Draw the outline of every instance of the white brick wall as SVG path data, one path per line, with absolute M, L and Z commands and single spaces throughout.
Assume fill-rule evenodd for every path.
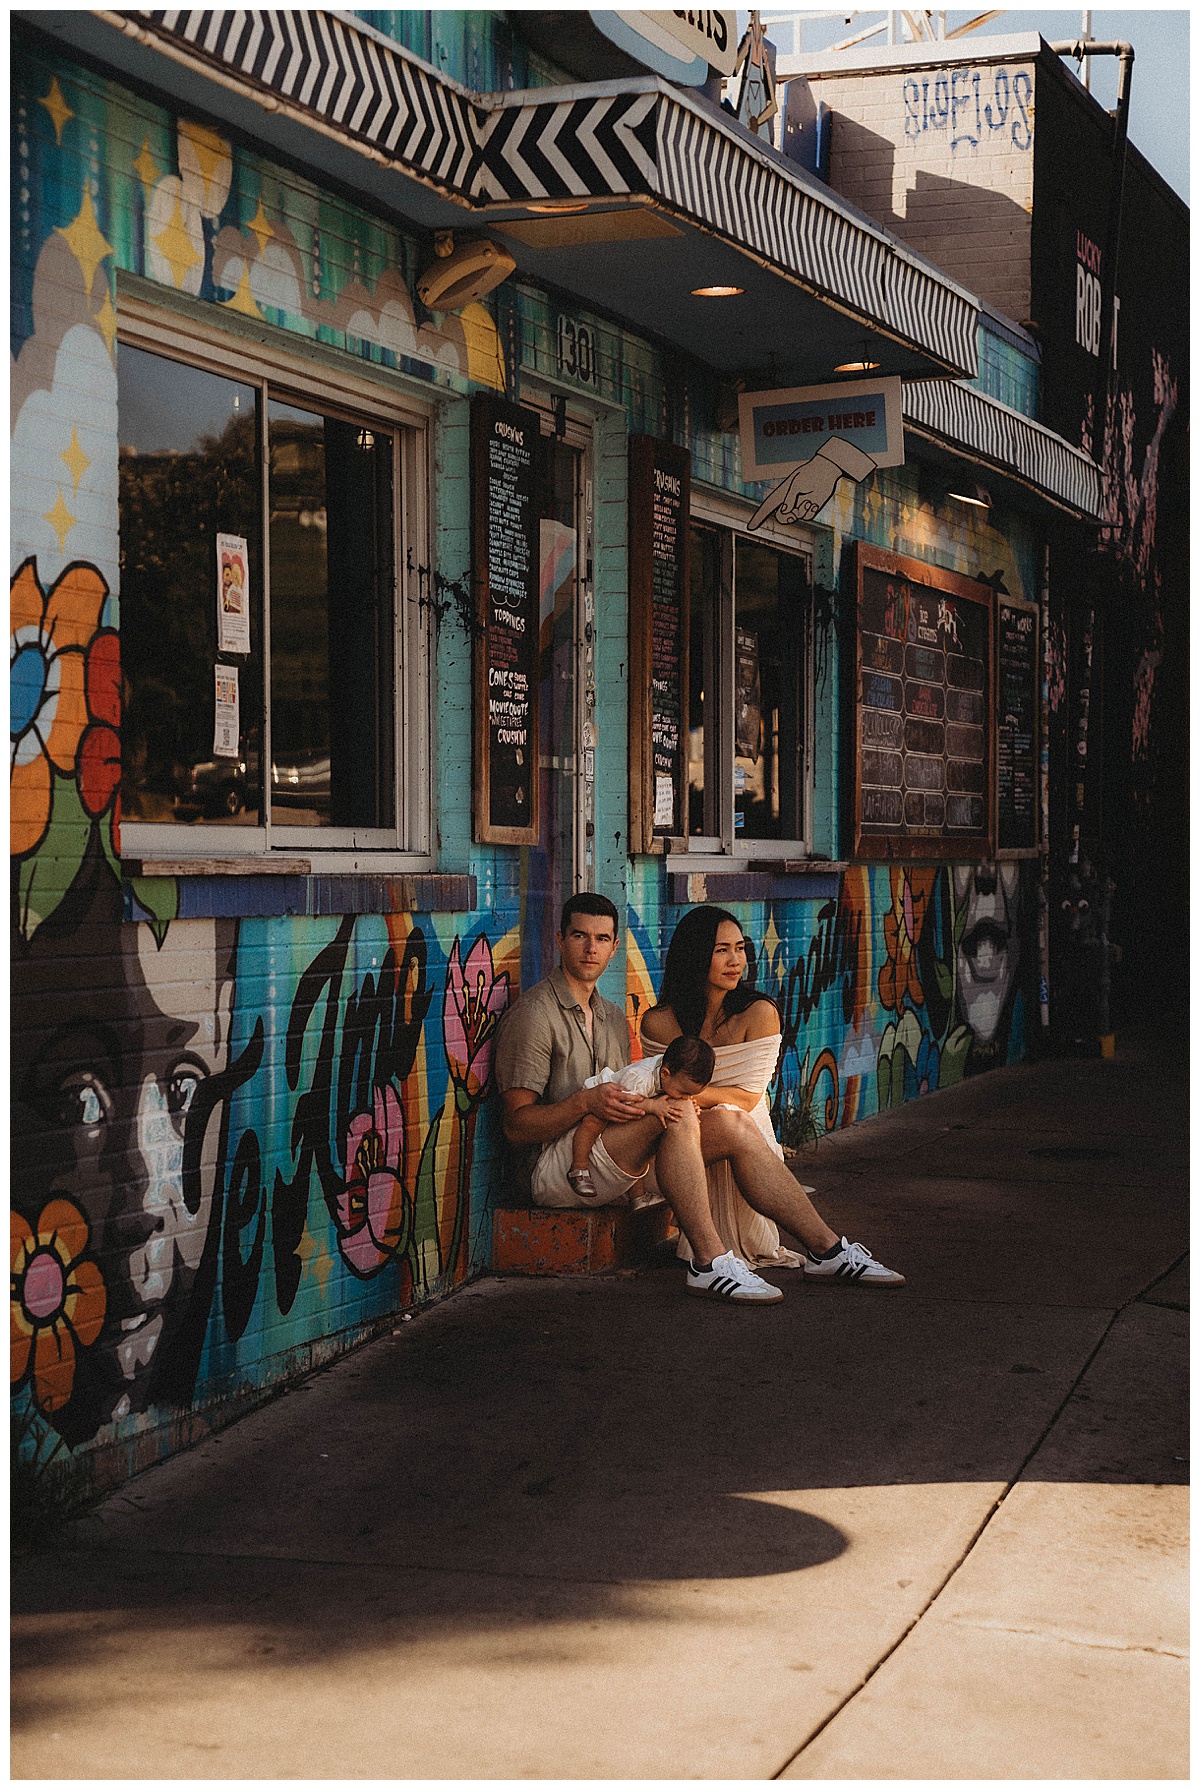
M 813 77 L 814 92 L 833 109 L 830 183 L 849 200 L 989 302 L 1019 321 L 1029 317 L 1030 222 L 1033 199 L 1034 65 L 982 63 L 916 71 L 888 70 L 867 74 Z

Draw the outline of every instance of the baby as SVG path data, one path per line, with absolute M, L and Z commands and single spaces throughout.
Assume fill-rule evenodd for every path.
M 677 1119 L 678 1112 L 671 1102 L 700 1093 L 710 1082 L 716 1065 L 713 1050 L 707 1042 L 695 1037 L 681 1036 L 672 1040 L 663 1054 L 637 1061 L 616 1072 L 608 1068 L 585 1081 L 586 1088 L 614 1082 L 643 1099 L 643 1111 L 657 1115 L 664 1127 Z M 572 1166 L 566 1177 L 576 1194 L 588 1199 L 596 1196 L 589 1165 L 592 1147 L 606 1128 L 604 1121 L 589 1114 L 576 1126 L 572 1147 Z

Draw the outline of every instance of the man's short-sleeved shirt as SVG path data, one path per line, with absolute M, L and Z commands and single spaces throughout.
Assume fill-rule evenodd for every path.
M 588 1079 L 604 1068 L 622 1069 L 629 1061 L 629 1031 L 622 1009 L 593 990 L 590 1004 L 594 1033 L 589 1041 L 582 1008 L 558 966 L 544 979 L 524 994 L 500 1019 L 493 1062 L 496 1089 L 502 1094 L 514 1088 L 530 1089 L 543 1103 L 556 1103 L 579 1091 Z M 539 1153 L 540 1145 L 515 1153 L 527 1173 Z

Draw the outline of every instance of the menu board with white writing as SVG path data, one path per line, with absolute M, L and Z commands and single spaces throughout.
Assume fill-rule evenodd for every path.
M 688 617 L 687 612 L 690 485 L 690 454 L 670 443 L 642 435 L 630 441 L 630 844 L 633 851 L 662 851 L 665 839 L 685 833 Z
M 482 842 L 529 844 L 538 840 L 538 522 L 536 480 L 540 425 L 536 414 L 489 395 L 478 395 L 471 405 L 473 581 L 476 619 L 474 720 L 477 772 L 475 782 L 475 837 Z
M 982 585 L 918 561 L 862 546 L 857 549 L 857 638 L 855 703 L 855 855 L 866 857 L 954 858 L 991 855 L 995 831 L 992 779 L 992 655 L 993 593 Z
M 1002 597 L 997 604 L 997 799 L 998 848 L 1003 852 L 1036 850 L 1038 840 L 1038 728 L 1039 692 L 1038 617 L 1036 607 Z

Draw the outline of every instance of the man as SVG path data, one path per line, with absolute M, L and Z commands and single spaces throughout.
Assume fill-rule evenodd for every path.
M 653 1157 L 657 1181 L 691 1247 L 694 1258 L 687 1275 L 688 1293 L 754 1304 L 775 1303 L 783 1294 L 723 1247 L 709 1207 L 705 1161 L 729 1159 L 744 1199 L 806 1244 L 817 1277 L 896 1286 L 904 1280 L 829 1230 L 789 1172 L 773 1157 L 745 1114 L 725 1111 L 705 1113 L 706 1137 L 691 1101 L 681 1101 L 677 1122 L 666 1126 L 643 1112 L 641 1100 L 618 1084 L 582 1085 L 604 1067 L 623 1068 L 629 1060 L 628 1028 L 622 1010 L 602 997 L 595 986 L 618 950 L 618 913 L 607 897 L 588 893 L 572 896 L 563 907 L 558 937 L 560 966 L 517 1001 L 501 1020 L 494 1059 L 496 1085 L 503 1099 L 505 1137 L 526 1155 L 535 1205 L 561 1207 L 593 1206 L 597 1200 L 578 1197 L 568 1182 L 573 1128 L 590 1113 L 607 1126 L 591 1151 L 591 1175 L 600 1203 L 622 1203 Z

